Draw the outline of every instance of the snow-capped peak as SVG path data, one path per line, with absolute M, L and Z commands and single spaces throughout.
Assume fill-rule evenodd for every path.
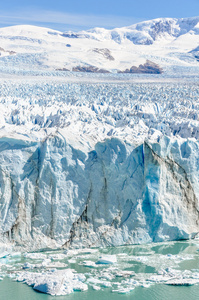
M 138 23 L 130 26 L 108 30 L 103 28 L 94 28 L 87 31 L 82 31 L 75 34 L 71 32 L 69 34 L 68 32 L 68 37 L 76 35 L 76 37 L 84 38 L 88 38 L 100 40 L 107 39 L 111 39 L 119 43 L 124 39 L 127 39 L 131 41 L 135 44 L 144 44 L 146 45 L 153 44 L 154 41 L 161 37 L 166 37 L 168 36 L 177 37 L 197 28 L 199 23 L 199 17 L 194 17 L 192 18 L 183 18 L 179 19 L 173 18 L 159 18 L 151 20 Z M 67 31 L 65 34 L 67 36 Z

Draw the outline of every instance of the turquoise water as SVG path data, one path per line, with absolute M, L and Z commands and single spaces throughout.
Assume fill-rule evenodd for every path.
M 80 273 L 84 273 L 88 278 L 92 275 L 99 276 L 100 272 L 109 272 L 111 266 L 101 266 L 94 268 L 89 268 L 82 265 L 81 262 L 87 260 L 95 262 L 99 256 L 103 254 L 116 255 L 118 261 L 115 267 L 120 270 L 130 270 L 135 272 L 135 277 L 138 282 L 144 276 L 147 281 L 151 275 L 156 274 L 162 269 L 171 268 L 180 272 L 185 271 L 198 276 L 199 272 L 199 240 L 187 242 L 180 242 L 157 244 L 141 246 L 130 246 L 114 248 L 100 249 L 93 253 L 72 253 L 67 257 L 61 261 L 67 263 L 69 268 L 73 268 Z M 118 300 L 122 299 L 155 300 L 169 300 L 167 299 L 182 300 L 187 299 L 192 300 L 199 299 L 199 282 L 191 286 L 172 286 L 161 283 L 153 283 L 148 287 L 137 286 L 134 290 L 126 294 L 113 293 L 111 288 L 106 288 L 102 286 L 100 291 L 93 290 L 91 285 L 88 286 L 88 290 L 84 292 L 75 292 L 69 295 L 55 297 L 34 291 L 33 288 L 23 283 L 14 281 L 9 277 L 22 271 L 23 262 L 30 262 L 35 265 L 41 261 L 38 257 L 37 259 L 28 258 L 22 254 L 19 258 L 0 259 L 0 264 L 6 263 L 1 269 L 1 275 L 6 276 L 0 283 L 0 300 L 48 300 L 57 299 L 62 300 L 66 299 L 71 300 L 75 300 L 79 299 L 84 300 Z M 54 251 L 53 254 L 62 254 L 64 251 Z M 114 279 L 113 284 L 116 280 L 123 282 L 125 278 Z M 42 252 L 43 255 L 49 256 L 51 252 Z M 70 263 L 71 258 L 76 260 Z

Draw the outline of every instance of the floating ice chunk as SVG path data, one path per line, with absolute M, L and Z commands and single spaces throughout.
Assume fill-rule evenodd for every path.
M 117 262 L 117 258 L 116 255 L 102 255 L 104 256 L 100 256 L 98 262 L 97 260 L 96 264 L 113 264 Z
M 84 283 L 80 282 L 75 282 L 77 283 L 73 283 L 73 290 L 76 291 L 84 291 L 88 290 L 88 286 Z
M 35 265 L 34 265 L 30 263 L 26 262 L 25 264 L 24 262 L 23 269 L 31 269 L 35 268 Z
M 92 289 L 99 291 L 97 290 L 101 290 L 101 287 L 99 286 L 94 285 L 92 288 L 94 288 Z
M 96 249 L 84 248 L 86 249 L 80 249 L 78 250 L 78 254 L 91 254 L 96 253 L 100 250 Z
M 180 286 L 191 286 L 199 282 L 195 281 L 197 280 L 191 279 L 187 279 L 184 278 L 180 279 L 173 279 L 164 283 L 167 285 Z
M 101 285 L 103 286 L 101 287 L 105 287 L 108 288 L 112 286 L 111 283 L 111 282 L 106 281 L 102 281 Z
M 103 282 L 97 278 L 91 277 L 87 279 L 87 283 L 92 284 L 96 284 L 94 285 L 99 284 L 100 284 Z
M 116 277 L 130 277 L 135 275 L 135 272 L 133 271 L 119 271 L 116 273 Z
M 0 259 L 3 258 L 5 258 L 10 255 L 9 252 L 5 251 L 1 253 L 0 254 Z
M 42 266 L 45 267 L 50 264 L 48 263 L 51 263 L 51 260 L 49 259 L 44 259 L 42 262 Z
M 57 291 L 61 290 L 60 289 L 58 282 L 55 281 L 51 279 L 46 282 L 38 283 L 35 284 L 33 288 L 38 291 L 44 293 L 54 295 L 56 295 Z M 69 290 L 68 293 L 72 293 L 73 290 L 72 287 L 68 287 Z
M 87 267 L 94 268 L 96 268 L 97 267 L 95 262 L 91 261 L 83 261 L 81 264 Z
M 111 291 L 117 293 L 122 294 L 126 294 L 132 291 L 133 289 L 134 291 L 134 287 L 130 287 L 132 288 L 122 288 L 115 290 L 113 290 Z
M 50 262 L 52 263 L 46 265 L 45 267 L 48 268 L 66 268 L 68 265 L 64 263 L 58 261 L 56 262 L 52 262 L 54 263 Z
M 71 264 L 77 263 L 76 262 L 76 260 L 74 259 L 70 259 L 67 261 Z
M 78 281 L 85 282 L 86 278 L 86 276 L 85 275 L 80 273 L 76 273 L 75 275 L 74 273 L 74 278 L 78 280 Z
M 131 286 L 135 287 L 140 285 L 138 281 L 133 279 L 126 279 L 128 280 L 124 280 L 121 282 L 123 285 L 127 285 L 133 287 Z
M 66 268 L 67 266 L 68 265 L 62 262 L 57 261 L 53 262 L 52 263 L 51 259 L 44 259 L 39 267 L 50 268 Z
M 62 260 L 67 258 L 67 256 L 65 254 L 61 253 L 56 253 L 58 254 L 53 254 L 49 255 L 49 259 L 54 260 Z
M 142 282 L 141 287 L 148 288 L 151 286 L 151 283 L 143 283 Z
M 9 254 L 11 255 L 9 256 L 14 257 L 20 257 L 21 256 L 21 252 L 13 252 Z
M 113 280 L 115 277 L 113 274 L 105 272 L 103 272 L 103 273 L 100 277 L 100 278 L 108 280 Z
M 91 277 L 87 279 L 87 283 L 91 285 L 100 285 L 102 287 L 110 287 L 112 286 L 111 282 L 103 280 L 101 280 L 98 278 Z
M 41 260 L 46 259 L 46 255 L 42 253 L 26 253 L 28 252 L 24 253 L 24 257 L 27 258 L 34 260 L 37 259 L 43 259 Z

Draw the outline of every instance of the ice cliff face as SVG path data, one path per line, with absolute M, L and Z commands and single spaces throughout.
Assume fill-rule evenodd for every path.
M 164 137 L 157 143 L 151 143 L 146 141 L 138 146 L 131 145 L 114 138 L 97 143 L 94 150 L 87 152 L 74 148 L 63 135 L 58 132 L 53 136 L 48 137 L 40 143 L 28 142 L 5 138 L 0 138 L 0 161 L 1 231 L 2 239 L 7 242 L 12 241 L 19 245 L 37 248 L 48 246 L 84 246 L 89 247 L 119 245 L 135 243 L 157 242 L 167 240 L 186 239 L 194 236 L 199 230 L 198 220 L 199 216 L 198 198 L 199 194 L 198 142 L 181 140 Z

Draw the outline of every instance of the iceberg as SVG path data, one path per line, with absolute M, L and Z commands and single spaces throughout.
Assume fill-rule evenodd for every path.
M 100 256 L 98 262 L 97 260 L 96 264 L 113 264 L 117 262 L 117 258 L 116 255 L 102 255 L 104 256 Z
M 62 295 L 66 295 L 71 293 L 74 291 L 84 291 L 88 289 L 87 285 L 81 281 L 85 281 L 86 277 L 82 274 L 75 274 L 73 270 L 69 269 L 65 270 L 51 270 L 45 273 L 41 273 L 21 272 L 17 278 L 17 281 L 22 281 L 31 286 L 37 291 L 55 296 Z

